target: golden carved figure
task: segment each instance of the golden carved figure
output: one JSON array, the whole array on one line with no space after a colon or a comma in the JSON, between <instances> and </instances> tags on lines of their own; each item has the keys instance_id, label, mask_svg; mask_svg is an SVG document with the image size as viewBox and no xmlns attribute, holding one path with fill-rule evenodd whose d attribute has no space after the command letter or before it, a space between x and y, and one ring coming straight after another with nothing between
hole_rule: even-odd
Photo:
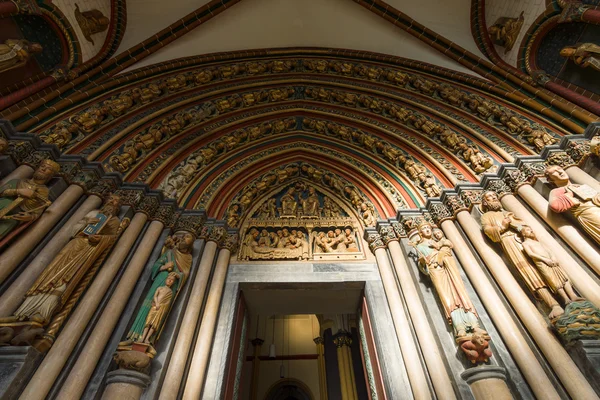
<instances>
[{"instance_id":1,"label":"golden carved figure","mask_svg":"<svg viewBox=\"0 0 600 400\"><path fill-rule=\"evenodd\" d=\"M462 102L465 95L464 93L452 86L448 84L441 84L439 90L439 94L441 98L445 100L451 104L455 106L459 106Z\"/></svg>"},{"instance_id":2,"label":"golden carved figure","mask_svg":"<svg viewBox=\"0 0 600 400\"><path fill-rule=\"evenodd\" d=\"M390 71L386 76L388 80L396 84L401 85L405 85L408 81L408 75L399 71Z\"/></svg>"},{"instance_id":3,"label":"golden carved figure","mask_svg":"<svg viewBox=\"0 0 600 400\"><path fill-rule=\"evenodd\" d=\"M210 69L207 69L200 71L194 75L194 80L197 85L199 85L210 82L214 77L214 72Z\"/></svg>"},{"instance_id":4,"label":"golden carved figure","mask_svg":"<svg viewBox=\"0 0 600 400\"><path fill-rule=\"evenodd\" d=\"M460 138L457 133L449 129L444 129L440 134L440 140L451 150L455 150L458 146L460 143L464 143L465 139L464 138Z\"/></svg>"},{"instance_id":5,"label":"golden carved figure","mask_svg":"<svg viewBox=\"0 0 600 400\"><path fill-rule=\"evenodd\" d=\"M561 56L571 60L576 64L584 68L590 67L600 72L600 46L593 43L584 43L573 46L565 46L560 52Z\"/></svg>"},{"instance_id":6,"label":"golden carved figure","mask_svg":"<svg viewBox=\"0 0 600 400\"><path fill-rule=\"evenodd\" d=\"M94 9L87 11L81 12L77 3L75 3L75 9L74 14L80 28L87 40L93 44L95 44L91 37L94 34L102 32L106 30L110 23L109 19L103 15L101 11Z\"/></svg>"},{"instance_id":7,"label":"golden carved figure","mask_svg":"<svg viewBox=\"0 0 600 400\"><path fill-rule=\"evenodd\" d=\"M291 232L286 228L270 232L265 228L260 232L255 228L251 228L245 236L240 249L239 258L243 260L260 259L291 259L306 260L310 258L310 247L305 233L300 230L292 229Z\"/></svg>"},{"instance_id":8,"label":"golden carved figure","mask_svg":"<svg viewBox=\"0 0 600 400\"><path fill-rule=\"evenodd\" d=\"M587 185L579 185L571 183L568 175L560 166L551 166L546 168L545 175L548 180L558 186L551 191L548 199L550 209L555 212L560 213L570 211L587 233L600 245L600 194Z\"/></svg>"},{"instance_id":9,"label":"golden carved figure","mask_svg":"<svg viewBox=\"0 0 600 400\"><path fill-rule=\"evenodd\" d=\"M139 100L142 104L146 104L151 102L162 94L160 87L154 83L150 83L147 87L141 88L133 88L132 93L134 99Z\"/></svg>"},{"instance_id":10,"label":"golden carved figure","mask_svg":"<svg viewBox=\"0 0 600 400\"><path fill-rule=\"evenodd\" d=\"M67 147L75 138L79 132L79 128L74 124L65 123L65 124L57 125L49 134L45 135L41 135L40 138L46 143L55 145L61 150Z\"/></svg>"},{"instance_id":11,"label":"golden carved figure","mask_svg":"<svg viewBox=\"0 0 600 400\"><path fill-rule=\"evenodd\" d=\"M521 243L520 232L523 225L523 221L519 219L512 213L504 210L495 192L488 191L483 194L481 208L484 213L481 218L482 229L486 236L495 243L500 243L505 254L512 264L528 288L534 295L542 300L551 310L549 317L551 319L558 317L564 313L563 309L552 295L547 284L542 277L538 269L526 254Z\"/></svg>"},{"instance_id":12,"label":"golden carved figure","mask_svg":"<svg viewBox=\"0 0 600 400\"><path fill-rule=\"evenodd\" d=\"M552 252L548 248L538 241L536 236L530 226L523 225L519 231L523 241L522 245L525 252L535 264L540 274L554 294L558 294L565 305L575 301L584 300L575 293L567 275L560 265Z\"/></svg>"},{"instance_id":13,"label":"golden carved figure","mask_svg":"<svg viewBox=\"0 0 600 400\"><path fill-rule=\"evenodd\" d=\"M314 187L308 187L308 197L302 200L302 211L304 217L319 217L319 209L320 205L319 203L319 199L315 191Z\"/></svg>"},{"instance_id":14,"label":"golden carved figure","mask_svg":"<svg viewBox=\"0 0 600 400\"><path fill-rule=\"evenodd\" d=\"M461 155L464 160L469 162L472 169L477 173L482 173L484 172L493 166L493 161L489 156L484 156L480 150L474 146L469 145L463 142L458 145L458 149Z\"/></svg>"},{"instance_id":15,"label":"golden carved figure","mask_svg":"<svg viewBox=\"0 0 600 400\"><path fill-rule=\"evenodd\" d=\"M105 203L101 210L95 210L88 213L73 229L73 237L48 265L25 295L25 299L21 306L15 311L11 320L28 320L44 325L48 323L54 314L68 299L79 283L87 273L101 257L105 256L116 240L121 224L117 216L120 208L120 198L112 195Z\"/></svg>"},{"instance_id":16,"label":"golden carved figure","mask_svg":"<svg viewBox=\"0 0 600 400\"><path fill-rule=\"evenodd\" d=\"M104 105L108 107L111 115L115 117L123 115L129 109L133 106L133 99L132 95L128 92L124 92L118 97L114 99L105 101Z\"/></svg>"},{"instance_id":17,"label":"golden carved figure","mask_svg":"<svg viewBox=\"0 0 600 400\"><path fill-rule=\"evenodd\" d=\"M496 21L492 26L487 29L494 44L505 48L505 55L512 49L517 40L520 31L524 22L524 12L522 12L518 18L500 17Z\"/></svg>"},{"instance_id":18,"label":"golden carved figure","mask_svg":"<svg viewBox=\"0 0 600 400\"><path fill-rule=\"evenodd\" d=\"M294 187L290 187L287 191L281 198L281 205L282 213L281 211L282 216L287 217L294 216L295 218L298 204L294 195L295 191Z\"/></svg>"},{"instance_id":19,"label":"golden carved figure","mask_svg":"<svg viewBox=\"0 0 600 400\"><path fill-rule=\"evenodd\" d=\"M60 166L55 162L51 160L44 160L35 171L31 179L14 179L9 181L0 187L0 248L39 217L42 213L51 203L48 198L49 190L46 185L49 180L60 170Z\"/></svg>"},{"instance_id":20,"label":"golden carved figure","mask_svg":"<svg viewBox=\"0 0 600 400\"><path fill-rule=\"evenodd\" d=\"M101 107L95 107L79 114L69 118L69 122L76 123L84 132L88 133L92 133L105 119L109 111L108 107L103 106Z\"/></svg>"},{"instance_id":21,"label":"golden carved figure","mask_svg":"<svg viewBox=\"0 0 600 400\"><path fill-rule=\"evenodd\" d=\"M3 44L0 44L0 73L24 66L35 53L41 53L43 49L41 45L37 43L33 43L20 39L6 39Z\"/></svg>"},{"instance_id":22,"label":"golden carved figure","mask_svg":"<svg viewBox=\"0 0 600 400\"><path fill-rule=\"evenodd\" d=\"M376 225L377 220L374 209L373 205L369 203L363 202L360 206L360 213L363 221L367 227L371 227Z\"/></svg>"},{"instance_id":23,"label":"golden carved figure","mask_svg":"<svg viewBox=\"0 0 600 400\"><path fill-rule=\"evenodd\" d=\"M455 337L460 340L470 336L474 333L487 334L480 326L477 313L467 293L452 252L453 246L452 242L444 237L441 230L435 229L427 222L423 222L418 226L419 238L417 242L411 243L418 255L418 265L421 272L430 278L444 310L447 321L453 326Z\"/></svg>"},{"instance_id":24,"label":"golden carved figure","mask_svg":"<svg viewBox=\"0 0 600 400\"><path fill-rule=\"evenodd\" d=\"M551 145L555 144L558 140L549 133L543 130L539 129L534 129L529 126L523 126L522 131L524 136L529 142L529 143L533 144L537 151L542 151L545 146Z\"/></svg>"},{"instance_id":25,"label":"golden carved figure","mask_svg":"<svg viewBox=\"0 0 600 400\"><path fill-rule=\"evenodd\" d=\"M272 72L277 73L288 72L291 70L292 66L292 62L290 61L277 60L270 63L270 67Z\"/></svg>"},{"instance_id":26,"label":"golden carved figure","mask_svg":"<svg viewBox=\"0 0 600 400\"><path fill-rule=\"evenodd\" d=\"M411 84L419 91L428 95L433 95L434 92L439 88L438 84L427 79L415 75L410 78Z\"/></svg>"}]
</instances>

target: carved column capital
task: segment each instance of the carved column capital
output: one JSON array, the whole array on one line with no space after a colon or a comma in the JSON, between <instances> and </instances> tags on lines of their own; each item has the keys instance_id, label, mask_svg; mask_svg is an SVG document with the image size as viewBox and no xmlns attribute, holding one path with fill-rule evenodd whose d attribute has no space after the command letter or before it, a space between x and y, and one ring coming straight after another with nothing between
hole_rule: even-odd
<instances>
[{"instance_id":1,"label":"carved column capital","mask_svg":"<svg viewBox=\"0 0 600 400\"><path fill-rule=\"evenodd\" d=\"M455 215L459 212L464 210L468 210L468 208L465 204L461 199L458 194L447 194L444 199L443 202L446 207L449 208L453 215Z\"/></svg>"},{"instance_id":2,"label":"carved column capital","mask_svg":"<svg viewBox=\"0 0 600 400\"><path fill-rule=\"evenodd\" d=\"M398 238L406 237L408 235L407 234L402 224L398 222L392 222L391 225L395 233Z\"/></svg>"},{"instance_id":3,"label":"carved column capital","mask_svg":"<svg viewBox=\"0 0 600 400\"><path fill-rule=\"evenodd\" d=\"M570 156L566 151L556 151L550 153L546 161L547 165L557 165L563 168L567 168L567 167L576 165L577 164Z\"/></svg>"},{"instance_id":4,"label":"carved column capital","mask_svg":"<svg viewBox=\"0 0 600 400\"><path fill-rule=\"evenodd\" d=\"M237 233L227 232L219 244L219 248L229 250L232 254L236 251L239 241L239 236Z\"/></svg>"},{"instance_id":5,"label":"carved column capital","mask_svg":"<svg viewBox=\"0 0 600 400\"><path fill-rule=\"evenodd\" d=\"M503 178L504 182L511 191L515 192L521 185L529 183L528 182L525 175L521 170L517 169L512 169L506 171Z\"/></svg>"},{"instance_id":6,"label":"carved column capital","mask_svg":"<svg viewBox=\"0 0 600 400\"><path fill-rule=\"evenodd\" d=\"M564 150L567 151L566 152L573 161L581 166L592 153L592 143L587 140L569 140ZM595 144L595 149L597 146ZM595 139L599 137L593 138Z\"/></svg>"},{"instance_id":7,"label":"carved column capital","mask_svg":"<svg viewBox=\"0 0 600 400\"><path fill-rule=\"evenodd\" d=\"M95 182L91 185L88 191L89 194L93 194L103 198L111 194L116 192L118 187L117 183L115 180L105 177L103 177Z\"/></svg>"},{"instance_id":8,"label":"carved column capital","mask_svg":"<svg viewBox=\"0 0 600 400\"><path fill-rule=\"evenodd\" d=\"M206 238L207 241L213 241L221 245L221 243L224 239L227 233L224 227L218 226L213 226L209 231Z\"/></svg>"},{"instance_id":9,"label":"carved column capital","mask_svg":"<svg viewBox=\"0 0 600 400\"><path fill-rule=\"evenodd\" d=\"M376 250L381 248L385 249L387 247L386 246L381 237L382 236L377 233L368 233L366 237L366 241L368 242L370 250L371 250L374 254Z\"/></svg>"},{"instance_id":10,"label":"carved column capital","mask_svg":"<svg viewBox=\"0 0 600 400\"><path fill-rule=\"evenodd\" d=\"M433 221L438 225L442 222L446 220L451 219L455 216L451 209L441 202L430 202L427 208L431 216Z\"/></svg>"},{"instance_id":11,"label":"carved column capital","mask_svg":"<svg viewBox=\"0 0 600 400\"><path fill-rule=\"evenodd\" d=\"M146 194L139 203L137 207L136 211L144 213L150 218L154 218L161 205L158 196L150 195Z\"/></svg>"},{"instance_id":12,"label":"carved column capital","mask_svg":"<svg viewBox=\"0 0 600 400\"><path fill-rule=\"evenodd\" d=\"M483 193L482 189L476 188L478 189L468 189L460 191L460 197L463 202L468 209L472 208L473 206L481 203L481 198Z\"/></svg>"},{"instance_id":13,"label":"carved column capital","mask_svg":"<svg viewBox=\"0 0 600 400\"><path fill-rule=\"evenodd\" d=\"M500 198L508 194L512 194L512 190L511 189L506 183L504 180L496 179L492 180L488 180L484 188L485 191L491 191L495 192L498 196Z\"/></svg>"},{"instance_id":14,"label":"carved column capital","mask_svg":"<svg viewBox=\"0 0 600 400\"><path fill-rule=\"evenodd\" d=\"M344 331L340 331L334 336L333 341L336 346L336 347L340 348L345 346L350 347L352 343L352 340L350 335L349 332Z\"/></svg>"},{"instance_id":15,"label":"carved column capital","mask_svg":"<svg viewBox=\"0 0 600 400\"><path fill-rule=\"evenodd\" d=\"M137 207L139 203L140 203L144 196L144 189L123 188L119 188L121 189L116 190L115 194L121 198L122 205L127 205L131 207L137 211Z\"/></svg>"},{"instance_id":16,"label":"carved column capital","mask_svg":"<svg viewBox=\"0 0 600 400\"><path fill-rule=\"evenodd\" d=\"M177 216L176 211L176 205L173 203L161 203L158 207L153 215L152 214L152 219L159 221L163 223L165 227L169 227L173 226L176 221Z\"/></svg>"},{"instance_id":17,"label":"carved column capital","mask_svg":"<svg viewBox=\"0 0 600 400\"><path fill-rule=\"evenodd\" d=\"M519 169L523 176L524 184L531 184L534 180L543 175L546 167L545 163L542 161L536 161L532 162L525 162L520 165Z\"/></svg>"},{"instance_id":18,"label":"carved column capital","mask_svg":"<svg viewBox=\"0 0 600 400\"><path fill-rule=\"evenodd\" d=\"M378 232L380 235L382 240L385 244L386 246L392 241L398 241L398 238L393 228L389 225L384 225L386 226L379 226L378 228Z\"/></svg>"}]
</instances>

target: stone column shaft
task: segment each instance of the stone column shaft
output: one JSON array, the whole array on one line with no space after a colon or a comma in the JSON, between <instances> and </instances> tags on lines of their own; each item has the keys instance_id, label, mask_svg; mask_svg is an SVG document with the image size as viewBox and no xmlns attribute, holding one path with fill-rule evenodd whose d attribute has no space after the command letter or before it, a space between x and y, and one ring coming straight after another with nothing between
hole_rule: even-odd
<instances>
[{"instance_id":1,"label":"stone column shaft","mask_svg":"<svg viewBox=\"0 0 600 400\"><path fill-rule=\"evenodd\" d=\"M548 201L530 185L521 185L517 190L519 194L550 227L584 260L596 273L600 274L600 253L597 248L596 244L586 237L584 232L582 232L583 228L574 225L563 216L550 210Z\"/></svg>"},{"instance_id":2,"label":"stone column shaft","mask_svg":"<svg viewBox=\"0 0 600 400\"><path fill-rule=\"evenodd\" d=\"M145 389L150 383L150 378L146 375L140 372L124 369L118 369L107 374L106 387L102 396L102 400L112 400L116 399L121 400L136 400L140 399Z\"/></svg>"},{"instance_id":3,"label":"stone column shaft","mask_svg":"<svg viewBox=\"0 0 600 400\"><path fill-rule=\"evenodd\" d=\"M576 288L582 295L600 308L600 285L594 282L584 270L554 238L521 203L514 195L504 195L501 199L501 203L507 210L512 212L533 229L539 241L547 247L552 250L558 261L565 270Z\"/></svg>"},{"instance_id":4,"label":"stone column shaft","mask_svg":"<svg viewBox=\"0 0 600 400\"><path fill-rule=\"evenodd\" d=\"M44 212L36 221L17 237L7 250L4 251L0 257L0 282L3 282L8 276L18 265L59 221L64 216L83 194L84 190L79 185L70 185Z\"/></svg>"},{"instance_id":5,"label":"stone column shaft","mask_svg":"<svg viewBox=\"0 0 600 400\"><path fill-rule=\"evenodd\" d=\"M194 349L192 360L188 374L189 379L187 379L183 395L183 400L195 400L201 398L201 394L203 387L215 330L217 319L231 254L229 249L223 248L219 252L213 277L211 283L208 297L200 328Z\"/></svg>"},{"instance_id":6,"label":"stone column shaft","mask_svg":"<svg viewBox=\"0 0 600 400\"><path fill-rule=\"evenodd\" d=\"M594 189L600 193L600 182L577 166L571 166L565 169L565 171L569 176L573 183L580 184L586 184Z\"/></svg>"},{"instance_id":7,"label":"stone column shaft","mask_svg":"<svg viewBox=\"0 0 600 400\"><path fill-rule=\"evenodd\" d=\"M9 316L17 309L22 302L25 294L45 268L68 242L72 236L73 227L92 210L97 209L101 205L102 201L99 196L90 195L64 225L53 237L0 298L0 316ZM5 259L15 247L15 252L20 249L13 246L0 256L0 265L4 265L4 261L9 262L13 262L9 259ZM22 243L20 238L15 245ZM14 264L14 268L18 264Z\"/></svg>"},{"instance_id":8,"label":"stone column shaft","mask_svg":"<svg viewBox=\"0 0 600 400\"><path fill-rule=\"evenodd\" d=\"M324 355L324 340L322 337L318 337L314 339L316 345L318 357L319 386L320 398L322 400L327 400L328 398L327 390L326 369Z\"/></svg>"},{"instance_id":9,"label":"stone column shaft","mask_svg":"<svg viewBox=\"0 0 600 400\"><path fill-rule=\"evenodd\" d=\"M35 169L25 164L18 167L0 181L0 186L4 185L9 181L15 179L28 179L32 177ZM11 5L15 3L10 2Z\"/></svg>"},{"instance_id":10,"label":"stone column shaft","mask_svg":"<svg viewBox=\"0 0 600 400\"><path fill-rule=\"evenodd\" d=\"M462 377L467 381L476 400L512 400L513 397L506 383L506 376L505 369L501 367L489 365L481 365L481 366L470 368L462 373Z\"/></svg>"},{"instance_id":11,"label":"stone column shaft","mask_svg":"<svg viewBox=\"0 0 600 400\"><path fill-rule=\"evenodd\" d=\"M343 350L341 347L337 347L337 351L338 371L340 379L340 384L341 394L342 400L350 400L350 395L348 389L348 378L346 374L346 369L344 363L344 359Z\"/></svg>"},{"instance_id":12,"label":"stone column shaft","mask_svg":"<svg viewBox=\"0 0 600 400\"><path fill-rule=\"evenodd\" d=\"M451 238L454 247L453 249L483 304L498 330L529 385L538 399L556 400L560 398L547 375L513 320L500 298L457 228L452 220L446 220L441 223L441 227L447 238ZM468 213L464 211L469 218Z\"/></svg>"},{"instance_id":13,"label":"stone column shaft","mask_svg":"<svg viewBox=\"0 0 600 400\"><path fill-rule=\"evenodd\" d=\"M548 325L534 304L530 300L513 276L502 258L488 244L479 225L467 211L462 211L457 214L457 218L475 248L523 323L545 356L569 394L574 398L586 398L593 399L597 397L593 389L563 347L557 338L551 331Z\"/></svg>"},{"instance_id":14,"label":"stone column shaft","mask_svg":"<svg viewBox=\"0 0 600 400\"><path fill-rule=\"evenodd\" d=\"M91 319L95 311L105 294L143 227L146 218L145 214L138 218L132 226L127 229L117 243L99 271L75 310L72 314L21 396L23 400L44 399L52 386ZM106 343L101 335L111 335L114 326L102 325L108 322L106 318L101 318L98 322L94 332L90 337L85 350L78 360L71 373L77 375L80 367L83 378L79 380L87 382L85 376L93 370ZM154 221L149 227L135 254L130 262L126 273L137 268L143 268L151 254L154 246L162 231L164 225L160 222ZM64 390L83 390L85 385L80 389L81 383L76 382L67 384ZM123 276L118 287L129 284L133 286L136 282L130 282L131 272L128 277ZM128 299L115 291L115 295L125 303ZM65 397L59 396L59 398L78 398L69 396ZM104 317L110 309L106 309L103 314ZM73 382L74 378L69 378L69 382ZM118 320L119 315L113 317Z\"/></svg>"},{"instance_id":15,"label":"stone column shaft","mask_svg":"<svg viewBox=\"0 0 600 400\"><path fill-rule=\"evenodd\" d=\"M389 307L405 366L409 379L413 395L415 399L432 399L426 376L426 372L423 367L420 361L420 357L417 346L412 337L410 324L406 315L386 251L384 248L379 248L374 251Z\"/></svg>"},{"instance_id":16,"label":"stone column shaft","mask_svg":"<svg viewBox=\"0 0 600 400\"><path fill-rule=\"evenodd\" d=\"M434 351L430 351L431 343L437 343L429 322L427 318L427 314L420 300L418 291L399 243L396 239L388 242L388 246L402 293L406 302L409 313L415 329L419 334L419 341L422 351L435 391L440 398L451 399L455 399L453 386L445 364L440 352Z\"/></svg>"},{"instance_id":17,"label":"stone column shaft","mask_svg":"<svg viewBox=\"0 0 600 400\"><path fill-rule=\"evenodd\" d=\"M204 297L218 245L213 241L208 241L205 246L202 254L198 272L194 281L192 290L193 296L190 296L176 340L161 390L159 400L175 400L177 397L185 369L186 362L191 348L196 326L199 319Z\"/></svg>"},{"instance_id":18,"label":"stone column shaft","mask_svg":"<svg viewBox=\"0 0 600 400\"><path fill-rule=\"evenodd\" d=\"M97 323L96 328L87 340L85 347L85 352L80 355L58 394L58 398L77 398L81 397L90 378L117 323L133 289L139 278L147 262L141 256L137 261L134 257L129 264ZM113 252L112 257L121 261L103 266L102 273L107 272L107 268L114 267L110 274L98 275L96 279L106 278L106 282L112 281L124 259L140 234L147 219L146 213L136 213L130 225L124 233ZM162 222L153 222L149 228L155 243L162 231ZM151 251L154 246L151 240L145 240L149 237L146 234L140 246L145 245Z\"/></svg>"}]
</instances>

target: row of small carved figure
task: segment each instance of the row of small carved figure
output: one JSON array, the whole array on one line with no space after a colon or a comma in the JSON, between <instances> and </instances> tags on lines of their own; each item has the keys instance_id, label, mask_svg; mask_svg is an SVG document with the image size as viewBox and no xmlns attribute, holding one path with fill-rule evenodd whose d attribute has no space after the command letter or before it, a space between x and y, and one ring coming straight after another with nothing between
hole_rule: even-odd
<instances>
[{"instance_id":1,"label":"row of small carved figure","mask_svg":"<svg viewBox=\"0 0 600 400\"><path fill-rule=\"evenodd\" d=\"M488 170L494 165L491 157L485 156L477 146L467 143L466 139L459 137L457 133L432 120L418 112L404 108L388 101L380 100L370 96L358 95L349 92L319 88L306 88L306 94L316 100L328 102L334 99L349 106L365 108L373 112L385 115L405 123L409 123L416 128L432 139L436 139L450 150L458 153L470 165L471 169L477 173L482 173ZM372 141L369 136L364 134L359 137L363 140ZM372 147L369 141L365 146Z\"/></svg>"},{"instance_id":2,"label":"row of small carved figure","mask_svg":"<svg viewBox=\"0 0 600 400\"><path fill-rule=\"evenodd\" d=\"M298 68L300 64L307 70L319 73L323 72L336 73L349 76L358 76L373 80L384 79L397 85L408 87L429 96L435 96L452 105L461 107L477 115L486 121L495 116L497 122L511 134L525 133L530 136L530 142L537 147L531 130L535 130L525 118L517 117L514 113L492 103L479 96L468 93L452 85L445 83L440 84L417 75L406 73L396 70L374 66L358 65L346 62L321 60L295 60L277 60L266 62L250 62L205 69L183 73L157 80L123 92L108 99L101 106L95 105L43 132L42 139L49 143L54 143L62 149L75 140L80 140L82 136L93 132L102 124L133 110L158 98L197 85L203 85L215 79L229 79L241 74L254 75L266 73L286 73Z\"/></svg>"},{"instance_id":3,"label":"row of small carved figure","mask_svg":"<svg viewBox=\"0 0 600 400\"><path fill-rule=\"evenodd\" d=\"M335 123L329 122L324 120L320 120L305 118L302 123L306 128L315 132L337 137L348 143L355 143L375 154L381 154L389 161L405 170L409 175L413 181L419 185L428 197L439 197L442 190L432 175L421 163L417 162L411 157L406 155L402 150L386 141L364 132Z\"/></svg>"},{"instance_id":4,"label":"row of small carved figure","mask_svg":"<svg viewBox=\"0 0 600 400\"><path fill-rule=\"evenodd\" d=\"M109 162L112 168L120 172L126 172L147 152L153 149L159 144L179 134L187 127L199 122L205 121L217 115L242 107L248 107L263 101L284 101L294 92L294 88L283 88L257 92L253 92L221 98L212 102L207 102L200 106L196 106L178 113L174 116L166 118L137 134L125 144L119 154L111 156ZM235 134L226 136L219 145L223 146L228 149L233 149L244 137L240 136L245 132L240 131Z\"/></svg>"},{"instance_id":5,"label":"row of small carved figure","mask_svg":"<svg viewBox=\"0 0 600 400\"><path fill-rule=\"evenodd\" d=\"M247 127L221 136L217 139L193 153L183 161L171 172L167 176L159 186L167 197L178 198L182 195L188 183L207 165L216 157L220 154L233 150L241 144L251 142L259 139L265 137L270 134L278 134L287 132L295 127L296 123L294 118L286 118L268 122L262 123Z\"/></svg>"}]
</instances>

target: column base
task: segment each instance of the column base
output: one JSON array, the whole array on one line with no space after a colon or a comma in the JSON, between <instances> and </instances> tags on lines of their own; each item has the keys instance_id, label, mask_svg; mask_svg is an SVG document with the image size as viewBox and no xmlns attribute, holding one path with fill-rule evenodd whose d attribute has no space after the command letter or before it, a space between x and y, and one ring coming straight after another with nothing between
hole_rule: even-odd
<instances>
[{"instance_id":1,"label":"column base","mask_svg":"<svg viewBox=\"0 0 600 400\"><path fill-rule=\"evenodd\" d=\"M600 394L600 340L578 340L573 343L573 345L567 347L567 351L575 363L586 377L596 392Z\"/></svg>"},{"instance_id":2,"label":"column base","mask_svg":"<svg viewBox=\"0 0 600 400\"><path fill-rule=\"evenodd\" d=\"M43 358L43 354L31 346L8 346L4 347L0 347L0 398L8 400L16 399L19 397L41 362Z\"/></svg>"},{"instance_id":3,"label":"column base","mask_svg":"<svg viewBox=\"0 0 600 400\"><path fill-rule=\"evenodd\" d=\"M141 372L124 369L118 369L107 374L106 385L102 398L104 400L116 399L123 400L139 400L141 397L145 389L149 386L151 379L147 374Z\"/></svg>"},{"instance_id":4,"label":"column base","mask_svg":"<svg viewBox=\"0 0 600 400\"><path fill-rule=\"evenodd\" d=\"M469 385L476 400L511 400L513 397L506 383L506 371L503 367L488 365L483 365L468 369L460 375Z\"/></svg>"}]
</instances>

